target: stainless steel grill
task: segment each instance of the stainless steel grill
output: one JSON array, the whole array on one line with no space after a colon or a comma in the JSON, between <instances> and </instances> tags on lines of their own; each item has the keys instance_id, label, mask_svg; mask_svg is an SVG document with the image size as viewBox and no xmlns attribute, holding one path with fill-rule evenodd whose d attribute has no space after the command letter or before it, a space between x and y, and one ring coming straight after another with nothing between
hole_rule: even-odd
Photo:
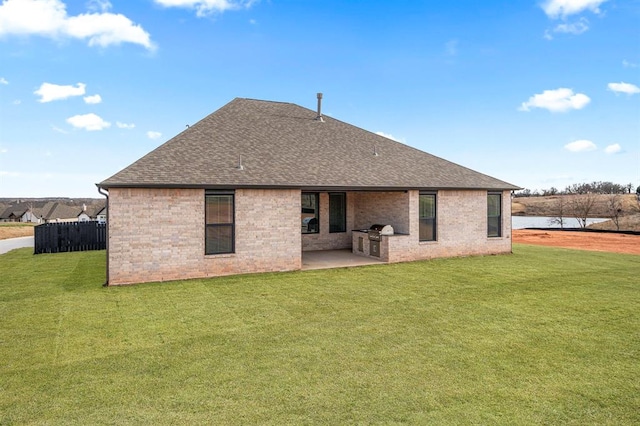
<instances>
[{"instance_id":1,"label":"stainless steel grill","mask_svg":"<svg viewBox=\"0 0 640 426\"><path fill-rule=\"evenodd\" d=\"M370 256L380 257L380 244L383 235L394 235L394 230L391 225L373 224L368 231L368 237L370 241Z\"/></svg>"},{"instance_id":2,"label":"stainless steel grill","mask_svg":"<svg viewBox=\"0 0 640 426\"><path fill-rule=\"evenodd\" d=\"M373 224L370 228L368 232L369 239L373 241L381 241L381 236L386 235L394 235L394 230L391 225Z\"/></svg>"}]
</instances>

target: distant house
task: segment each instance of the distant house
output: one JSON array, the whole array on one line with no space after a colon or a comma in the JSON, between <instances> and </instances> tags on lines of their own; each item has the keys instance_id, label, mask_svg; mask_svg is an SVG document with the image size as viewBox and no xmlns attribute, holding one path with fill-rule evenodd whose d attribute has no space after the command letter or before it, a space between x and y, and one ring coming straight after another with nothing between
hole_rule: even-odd
<instances>
[{"instance_id":1,"label":"distant house","mask_svg":"<svg viewBox=\"0 0 640 426\"><path fill-rule=\"evenodd\" d=\"M100 220L98 214L106 208L104 202L100 202L89 205L84 204L81 206L76 205L69 201L52 201L36 200L34 201L17 201L9 205L3 207L0 211L0 221L15 221L35 223L67 222ZM102 221L106 221L103 216Z\"/></svg>"},{"instance_id":2,"label":"distant house","mask_svg":"<svg viewBox=\"0 0 640 426\"><path fill-rule=\"evenodd\" d=\"M34 209L34 213L39 217L40 221L39 223L48 223L71 222L78 221L78 217L82 210L80 207L66 204L59 202L49 201L44 206L39 209Z\"/></svg>"},{"instance_id":3,"label":"distant house","mask_svg":"<svg viewBox=\"0 0 640 426\"><path fill-rule=\"evenodd\" d=\"M20 202L16 202L4 207L3 210L0 210L0 222L28 222L33 221L32 219L31 210L34 204L30 203Z\"/></svg>"},{"instance_id":4,"label":"distant house","mask_svg":"<svg viewBox=\"0 0 640 426\"><path fill-rule=\"evenodd\" d=\"M106 223L106 207L102 204L88 206L85 204L83 204L82 209L78 215L78 222L97 221L102 223Z\"/></svg>"},{"instance_id":5,"label":"distant house","mask_svg":"<svg viewBox=\"0 0 640 426\"><path fill-rule=\"evenodd\" d=\"M510 253L511 247L510 192L518 187L322 114L318 99L318 110L314 111L289 103L244 99L235 99L97 186L108 191L108 281L110 285L272 271L301 270L303 251L350 249L357 255L374 257L388 263L452 256ZM370 240L366 231L374 224L392 225L395 233Z\"/></svg>"},{"instance_id":6,"label":"distant house","mask_svg":"<svg viewBox=\"0 0 640 426\"><path fill-rule=\"evenodd\" d=\"M5 222L19 222L21 217L24 213L24 211L20 209L16 209L11 207L9 207L1 214L0 215L0 221Z\"/></svg>"},{"instance_id":7,"label":"distant house","mask_svg":"<svg viewBox=\"0 0 640 426\"><path fill-rule=\"evenodd\" d=\"M106 206L104 207L102 207L96 214L96 220L100 223L106 223L107 219L107 210Z\"/></svg>"},{"instance_id":8,"label":"distant house","mask_svg":"<svg viewBox=\"0 0 640 426\"><path fill-rule=\"evenodd\" d=\"M21 215L20 220L21 222L26 223L41 223L41 219L37 214L35 210L36 209L29 208Z\"/></svg>"}]
</instances>

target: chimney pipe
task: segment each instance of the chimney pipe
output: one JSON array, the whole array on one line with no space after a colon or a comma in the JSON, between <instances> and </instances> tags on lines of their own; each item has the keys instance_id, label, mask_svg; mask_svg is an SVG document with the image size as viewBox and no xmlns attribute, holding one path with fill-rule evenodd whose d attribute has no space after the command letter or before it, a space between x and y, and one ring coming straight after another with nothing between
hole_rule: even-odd
<instances>
[{"instance_id":1,"label":"chimney pipe","mask_svg":"<svg viewBox=\"0 0 640 426\"><path fill-rule=\"evenodd\" d=\"M324 122L322 115L321 109L323 93L317 93L317 115L316 120L322 122Z\"/></svg>"}]
</instances>

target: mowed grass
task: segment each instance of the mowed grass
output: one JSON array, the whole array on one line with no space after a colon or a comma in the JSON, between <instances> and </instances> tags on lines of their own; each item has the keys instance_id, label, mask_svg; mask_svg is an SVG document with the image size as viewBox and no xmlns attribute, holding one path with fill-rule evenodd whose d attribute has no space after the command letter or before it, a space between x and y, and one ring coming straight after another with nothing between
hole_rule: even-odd
<instances>
[{"instance_id":1,"label":"mowed grass","mask_svg":"<svg viewBox=\"0 0 640 426\"><path fill-rule=\"evenodd\" d=\"M640 256L600 253L515 245L513 255L465 258L332 270L253 275L104 289L105 252L34 255L27 248L0 255L0 424L514 424L640 424Z\"/></svg>"}]
</instances>

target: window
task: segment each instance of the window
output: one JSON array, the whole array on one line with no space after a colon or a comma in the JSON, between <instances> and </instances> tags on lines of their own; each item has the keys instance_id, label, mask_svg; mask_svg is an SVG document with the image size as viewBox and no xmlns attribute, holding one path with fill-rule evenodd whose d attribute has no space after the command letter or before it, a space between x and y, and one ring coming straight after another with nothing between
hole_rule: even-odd
<instances>
[{"instance_id":1,"label":"window","mask_svg":"<svg viewBox=\"0 0 640 426\"><path fill-rule=\"evenodd\" d=\"M234 221L234 192L206 191L205 194L205 254L209 255L212 254L233 253L235 248L234 243L235 226Z\"/></svg>"},{"instance_id":2,"label":"window","mask_svg":"<svg viewBox=\"0 0 640 426\"><path fill-rule=\"evenodd\" d=\"M329 193L329 232L331 233L346 232L346 193Z\"/></svg>"},{"instance_id":3,"label":"window","mask_svg":"<svg viewBox=\"0 0 640 426\"><path fill-rule=\"evenodd\" d=\"M502 193L488 193L487 203L488 221L488 237L501 237L501 205Z\"/></svg>"},{"instance_id":4,"label":"window","mask_svg":"<svg viewBox=\"0 0 640 426\"><path fill-rule=\"evenodd\" d=\"M319 233L319 193L302 193L302 203L301 216L302 232L303 234L314 233Z\"/></svg>"},{"instance_id":5,"label":"window","mask_svg":"<svg viewBox=\"0 0 640 426\"><path fill-rule=\"evenodd\" d=\"M420 193L419 200L419 241L436 241L436 193Z\"/></svg>"}]
</instances>

